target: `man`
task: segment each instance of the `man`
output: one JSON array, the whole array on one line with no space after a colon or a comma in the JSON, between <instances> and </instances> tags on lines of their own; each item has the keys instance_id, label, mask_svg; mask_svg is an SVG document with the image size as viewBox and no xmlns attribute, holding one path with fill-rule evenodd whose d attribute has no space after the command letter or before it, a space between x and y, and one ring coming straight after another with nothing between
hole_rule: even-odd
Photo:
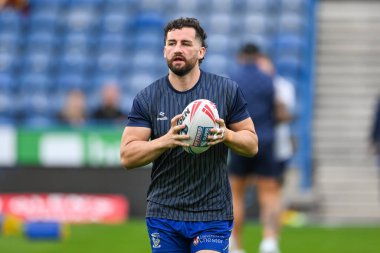
<instances>
[{"instance_id":1,"label":"man","mask_svg":"<svg viewBox=\"0 0 380 253\"><path fill-rule=\"evenodd\" d=\"M276 119L276 115L275 90L272 77L266 74L258 68L257 63L258 56L261 54L257 46L253 44L247 44L242 47L239 53L240 68L234 73L232 73L231 78L239 83L245 97L249 97L252 102L248 104L248 109L251 116L255 123L257 133L260 138L260 150L257 156L252 158L242 157L232 153L229 166L230 178L233 196L234 216L234 227L232 234L230 245L231 253L243 253L242 233L245 215L245 195L249 185L254 182L256 185L260 210L260 217L263 228L263 239L260 245L260 253L279 253L277 238L279 229L280 206L280 189L278 179L279 173L277 169L274 153L274 131Z\"/></svg>"},{"instance_id":2,"label":"man","mask_svg":"<svg viewBox=\"0 0 380 253\"><path fill-rule=\"evenodd\" d=\"M151 243L152 252L196 252L201 253L228 252L228 241L231 232L233 219L231 193L226 166L227 160L228 148L241 155L254 156L258 150L258 142L253 123L246 109L246 103L236 83L229 79L201 71L200 65L206 53L206 34L196 18L181 18L169 22L165 28L164 54L169 70L169 74L153 83L138 94L134 100L129 119L121 140L121 161L123 166L130 169L146 165L153 161L151 184L148 191L146 219ZM210 149L199 155L191 155L181 148L189 146L183 142L190 136L178 134L186 125L177 125L183 109L192 101L201 98L208 99L216 104L221 119L217 119L220 128L211 130L211 134L217 134L217 138L209 137Z\"/></svg>"},{"instance_id":3,"label":"man","mask_svg":"<svg viewBox=\"0 0 380 253\"><path fill-rule=\"evenodd\" d=\"M274 143L275 141L275 157L278 168L278 174L281 185L284 179L283 176L293 156L295 148L295 143L294 138L291 132L291 122L295 119L296 95L294 85L289 81L276 73L276 71L270 58L263 54L259 54L256 61L259 69L273 78L275 93L275 116L276 122Z\"/></svg>"},{"instance_id":4,"label":"man","mask_svg":"<svg viewBox=\"0 0 380 253\"><path fill-rule=\"evenodd\" d=\"M94 119L100 121L97 123L120 123L127 118L121 110L119 106L119 96L120 92L118 84L112 81L109 81L104 83L101 91L102 101L101 105L95 110L92 116Z\"/></svg>"}]
</instances>

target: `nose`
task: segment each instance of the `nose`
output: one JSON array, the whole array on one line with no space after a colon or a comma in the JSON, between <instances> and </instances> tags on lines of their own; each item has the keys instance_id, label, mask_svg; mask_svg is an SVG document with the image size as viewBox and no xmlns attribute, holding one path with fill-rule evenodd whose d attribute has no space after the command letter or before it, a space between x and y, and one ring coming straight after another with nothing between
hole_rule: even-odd
<instances>
[{"instance_id":1,"label":"nose","mask_svg":"<svg viewBox=\"0 0 380 253\"><path fill-rule=\"evenodd\" d=\"M181 53L182 55L183 50L182 46L179 44L177 44L174 49L174 53L176 54L177 53Z\"/></svg>"}]
</instances>

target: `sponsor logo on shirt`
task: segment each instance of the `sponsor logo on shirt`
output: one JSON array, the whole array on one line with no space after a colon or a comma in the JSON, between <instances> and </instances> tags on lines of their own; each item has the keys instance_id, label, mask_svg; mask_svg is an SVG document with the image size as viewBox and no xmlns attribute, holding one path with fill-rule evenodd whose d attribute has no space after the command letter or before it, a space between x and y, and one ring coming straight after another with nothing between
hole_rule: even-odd
<instances>
[{"instance_id":1,"label":"sponsor logo on shirt","mask_svg":"<svg viewBox=\"0 0 380 253\"><path fill-rule=\"evenodd\" d=\"M157 118L157 120L168 120L168 119L164 112L160 112Z\"/></svg>"}]
</instances>

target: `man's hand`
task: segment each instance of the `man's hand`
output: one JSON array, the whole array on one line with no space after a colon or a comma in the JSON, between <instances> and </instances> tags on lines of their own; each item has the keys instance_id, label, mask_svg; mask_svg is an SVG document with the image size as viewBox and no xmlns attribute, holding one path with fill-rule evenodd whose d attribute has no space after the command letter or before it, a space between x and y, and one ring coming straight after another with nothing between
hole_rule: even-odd
<instances>
[{"instance_id":1,"label":"man's hand","mask_svg":"<svg viewBox=\"0 0 380 253\"><path fill-rule=\"evenodd\" d=\"M211 135L208 136L208 145L212 146L222 142L226 139L228 134L230 130L228 129L227 128L223 119L216 119L216 121L219 125L219 128L214 128L210 130L211 134Z\"/></svg>"},{"instance_id":2,"label":"man's hand","mask_svg":"<svg viewBox=\"0 0 380 253\"><path fill-rule=\"evenodd\" d=\"M167 133L159 139L162 144L163 147L168 148L174 148L178 146L186 147L190 147L188 143L183 142L183 140L187 140L190 139L189 135L181 135L179 134L181 130L182 130L186 127L185 124L179 125L177 125L178 120L182 117L182 114L178 114L180 115L177 115L171 119L171 127Z\"/></svg>"}]
</instances>

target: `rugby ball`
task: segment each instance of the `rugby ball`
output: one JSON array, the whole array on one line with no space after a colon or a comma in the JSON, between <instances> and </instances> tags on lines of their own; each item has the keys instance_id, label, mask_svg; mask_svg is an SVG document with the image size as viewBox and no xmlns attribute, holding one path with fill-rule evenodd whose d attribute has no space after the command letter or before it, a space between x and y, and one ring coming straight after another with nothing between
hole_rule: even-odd
<instances>
[{"instance_id":1,"label":"rugby ball","mask_svg":"<svg viewBox=\"0 0 380 253\"><path fill-rule=\"evenodd\" d=\"M191 145L188 147L183 147L186 152L193 154L199 154L204 152L210 148L207 144L209 135L212 128L219 128L219 124L215 120L219 118L219 115L215 104L209 100L203 99L199 99L192 102L186 107L182 113L182 117L177 122L178 125L185 124L185 128L179 134L188 134L191 139L183 141Z\"/></svg>"}]
</instances>

